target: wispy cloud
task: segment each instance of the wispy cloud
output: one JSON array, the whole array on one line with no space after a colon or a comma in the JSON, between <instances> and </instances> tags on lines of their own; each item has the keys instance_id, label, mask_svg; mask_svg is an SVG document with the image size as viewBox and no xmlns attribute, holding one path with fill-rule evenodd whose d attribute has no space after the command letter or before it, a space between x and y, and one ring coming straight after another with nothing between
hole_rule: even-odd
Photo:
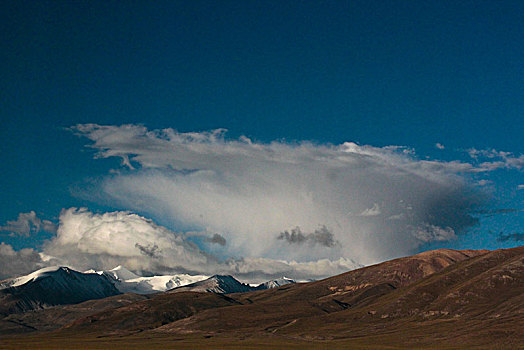
<instances>
[{"instance_id":1,"label":"wispy cloud","mask_svg":"<svg viewBox=\"0 0 524 350\"><path fill-rule=\"evenodd\" d=\"M500 169L507 169L522 170L524 166L524 155L515 155L511 152L500 151L493 149L486 149L480 150L473 148L466 150L466 151L472 159L473 159L479 164L474 168L478 171L492 171Z\"/></svg>"},{"instance_id":2,"label":"wispy cloud","mask_svg":"<svg viewBox=\"0 0 524 350\"><path fill-rule=\"evenodd\" d=\"M493 184L493 181L485 179L482 179L477 182L477 185L481 186L485 186Z\"/></svg>"},{"instance_id":3,"label":"wispy cloud","mask_svg":"<svg viewBox=\"0 0 524 350\"><path fill-rule=\"evenodd\" d=\"M26 213L19 213L17 220L8 221L4 226L0 226L0 231L8 232L12 235L29 236L33 233L36 233L42 231L50 233L56 233L56 225L48 220L43 220L38 217L34 211Z\"/></svg>"},{"instance_id":4,"label":"wispy cloud","mask_svg":"<svg viewBox=\"0 0 524 350\"><path fill-rule=\"evenodd\" d=\"M524 209L512 208L498 208L500 209L480 210L476 213L483 215L481 216L489 217L506 214L513 213L521 212L524 211Z\"/></svg>"},{"instance_id":5,"label":"wispy cloud","mask_svg":"<svg viewBox=\"0 0 524 350\"><path fill-rule=\"evenodd\" d=\"M433 225L428 224L417 227L416 232L416 236L421 240L426 242L439 241L447 241L452 240L457 238L454 230L450 227L441 227Z\"/></svg>"},{"instance_id":6,"label":"wispy cloud","mask_svg":"<svg viewBox=\"0 0 524 350\"><path fill-rule=\"evenodd\" d=\"M517 242L524 241L524 233L511 233L507 234L501 233L497 239L500 242L514 241Z\"/></svg>"}]
</instances>

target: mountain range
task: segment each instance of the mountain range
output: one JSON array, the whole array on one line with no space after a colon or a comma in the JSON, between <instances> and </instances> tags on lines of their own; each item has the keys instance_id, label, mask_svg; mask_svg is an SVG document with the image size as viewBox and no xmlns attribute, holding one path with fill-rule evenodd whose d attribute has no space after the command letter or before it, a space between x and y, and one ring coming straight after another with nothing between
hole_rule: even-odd
<instances>
[{"instance_id":1,"label":"mountain range","mask_svg":"<svg viewBox=\"0 0 524 350\"><path fill-rule=\"evenodd\" d=\"M68 267L49 267L38 270L28 275L0 281L0 315L5 315L47 308L58 305L74 304L94 299L99 299L125 293L150 294L167 291L176 292L186 291L205 292L211 292L223 294L245 292L274 288L287 283L295 283L295 281L286 277L265 282L254 287L240 282L230 275L215 275L210 277L203 275L191 275L185 274L143 277L139 276L123 267L119 266L113 269L102 271L89 270L85 272L74 271Z\"/></svg>"},{"instance_id":2,"label":"mountain range","mask_svg":"<svg viewBox=\"0 0 524 350\"><path fill-rule=\"evenodd\" d=\"M210 276L202 275L197 275L181 274L171 275L149 276L147 277L139 276L122 266L118 266L112 270L98 271L90 270L85 272L95 272L101 275L105 275L114 283L116 288L122 293L126 293L130 292L140 294L147 294L161 292L174 288L207 279Z\"/></svg>"},{"instance_id":3,"label":"mountain range","mask_svg":"<svg viewBox=\"0 0 524 350\"><path fill-rule=\"evenodd\" d=\"M58 305L28 312L4 308L4 299L0 300L4 313L0 323L0 341L8 348L87 348L91 347L134 348L196 348L262 347L271 348L442 348L498 348L517 349L524 347L524 247L494 251L478 250L437 250L397 259L351 271L319 281L304 283L272 284L277 288L259 289L239 282L230 276L216 276L154 294L123 293L70 305ZM1 283L6 287L1 292L47 280L40 272L36 278ZM112 289L101 288L104 282L100 282L98 291L114 293ZM97 275L114 287L107 275L103 273ZM68 273L64 267L55 271L64 276ZM84 277L68 270L76 278Z\"/></svg>"}]
</instances>

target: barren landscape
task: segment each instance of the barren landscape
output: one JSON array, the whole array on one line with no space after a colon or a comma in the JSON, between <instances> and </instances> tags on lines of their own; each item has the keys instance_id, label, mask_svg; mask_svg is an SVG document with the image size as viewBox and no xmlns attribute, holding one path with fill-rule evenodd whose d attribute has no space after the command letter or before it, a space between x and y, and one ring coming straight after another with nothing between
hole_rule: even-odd
<instances>
[{"instance_id":1,"label":"barren landscape","mask_svg":"<svg viewBox=\"0 0 524 350\"><path fill-rule=\"evenodd\" d=\"M186 288L145 296L124 294L74 305L56 306L45 309L7 315L1 322L1 345L6 348L104 348L111 344L111 348L162 348L170 345L179 348L205 347L244 348L255 347L278 348L402 348L522 348L524 343L524 247L493 251L477 250L436 250L367 267L315 282L290 284L278 288L243 293L223 294L190 291Z\"/></svg>"}]
</instances>

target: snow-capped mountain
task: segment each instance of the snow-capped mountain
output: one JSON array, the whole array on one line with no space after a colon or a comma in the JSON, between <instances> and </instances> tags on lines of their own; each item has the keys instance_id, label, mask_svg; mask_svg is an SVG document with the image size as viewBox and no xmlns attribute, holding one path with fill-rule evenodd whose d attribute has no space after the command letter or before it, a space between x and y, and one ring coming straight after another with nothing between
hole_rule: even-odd
<instances>
[{"instance_id":1,"label":"snow-capped mountain","mask_svg":"<svg viewBox=\"0 0 524 350\"><path fill-rule=\"evenodd\" d=\"M110 280L104 275L93 273L82 273L71 269L67 267L48 267L36 271L28 275L7 280L0 282L0 313L24 312L29 310L40 309L56 305L80 303L87 300L103 298L121 293Z\"/></svg>"},{"instance_id":2,"label":"snow-capped mountain","mask_svg":"<svg viewBox=\"0 0 524 350\"><path fill-rule=\"evenodd\" d=\"M292 279L284 277L253 286L240 282L231 276L217 275L212 276L183 274L145 277L140 276L119 265L115 269L100 271L89 270L83 273L71 269L67 267L49 267L38 270L28 275L0 281L0 314L5 314L45 308L56 305L73 304L93 299L98 299L124 293L148 294L166 291L184 291L211 292L223 294L253 291L279 287L286 284L295 283Z\"/></svg>"},{"instance_id":3,"label":"snow-capped mountain","mask_svg":"<svg viewBox=\"0 0 524 350\"><path fill-rule=\"evenodd\" d=\"M286 277L268 281L255 286L249 285L241 282L229 275L215 275L207 279L194 283L172 289L173 292L187 291L204 292L212 292L222 294L245 292L275 288L291 283L296 283L294 280Z\"/></svg>"},{"instance_id":4,"label":"snow-capped mountain","mask_svg":"<svg viewBox=\"0 0 524 350\"><path fill-rule=\"evenodd\" d=\"M106 270L97 272L98 273L102 273L113 278L114 279L122 281L130 280L135 279L141 277L136 274L130 271L124 267L120 265L110 270Z\"/></svg>"},{"instance_id":5,"label":"snow-capped mountain","mask_svg":"<svg viewBox=\"0 0 524 350\"><path fill-rule=\"evenodd\" d=\"M266 289L277 288L284 285L292 283L296 283L296 281L290 278L283 276L283 277L262 283L255 287L256 289L261 290Z\"/></svg>"},{"instance_id":6,"label":"snow-capped mountain","mask_svg":"<svg viewBox=\"0 0 524 350\"><path fill-rule=\"evenodd\" d=\"M177 274L175 275L165 275L146 277L139 276L121 266L119 266L113 269L102 271L96 271L96 273L104 275L111 279L117 289L123 293L131 292L139 294L150 294L164 291L207 279L210 276L200 275Z\"/></svg>"},{"instance_id":7,"label":"snow-capped mountain","mask_svg":"<svg viewBox=\"0 0 524 350\"><path fill-rule=\"evenodd\" d=\"M194 292L210 292L222 294L225 294L241 292L247 292L257 290L256 287L252 287L247 284L242 283L237 280L233 277L229 275L215 275L207 279L190 284L172 289L171 292L193 291Z\"/></svg>"}]
</instances>

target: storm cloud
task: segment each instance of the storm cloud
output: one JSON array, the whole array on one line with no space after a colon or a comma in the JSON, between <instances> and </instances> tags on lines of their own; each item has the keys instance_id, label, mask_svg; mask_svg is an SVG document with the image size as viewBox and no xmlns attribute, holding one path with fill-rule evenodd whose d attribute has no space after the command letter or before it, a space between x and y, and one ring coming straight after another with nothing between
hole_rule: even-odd
<instances>
[{"instance_id":1,"label":"storm cloud","mask_svg":"<svg viewBox=\"0 0 524 350\"><path fill-rule=\"evenodd\" d=\"M218 233L228 242L221 250L221 255L257 259L284 259L304 263L328 259L332 261L342 258L365 264L412 253L427 242L452 240L478 223L475 213L485 200L462 175L487 171L488 166L456 161L418 160L413 149L400 146L375 147L347 142L338 145L276 141L269 143L256 142L245 137L235 140L227 139L223 128L207 132L180 133L172 129L151 130L139 125L105 126L84 123L71 129L93 142L88 146L96 150L95 158L119 157L127 171L115 172L104 179L99 188L105 200L121 207L162 219L168 226L178 231L201 231ZM329 228L328 240L321 244L282 244L282 241L302 240L315 243L314 233L322 224ZM284 231L300 226L301 235L286 235ZM514 157L505 154L507 160L513 162ZM282 233L282 240L276 239Z\"/></svg>"}]
</instances>

